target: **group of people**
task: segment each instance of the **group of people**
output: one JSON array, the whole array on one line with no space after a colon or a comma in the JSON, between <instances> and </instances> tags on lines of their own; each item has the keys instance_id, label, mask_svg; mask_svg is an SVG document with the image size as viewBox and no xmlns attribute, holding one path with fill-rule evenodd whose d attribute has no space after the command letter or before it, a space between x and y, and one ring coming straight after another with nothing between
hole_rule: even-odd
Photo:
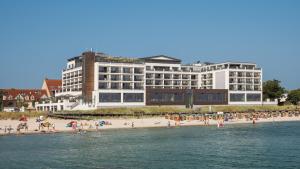
<instances>
[{"instance_id":1,"label":"group of people","mask_svg":"<svg viewBox=\"0 0 300 169\"><path fill-rule=\"evenodd\" d=\"M5 130L4 131L4 133L6 133L10 134L13 129L11 125L7 126L3 126L5 127L2 129L1 127L0 130Z\"/></svg>"}]
</instances>

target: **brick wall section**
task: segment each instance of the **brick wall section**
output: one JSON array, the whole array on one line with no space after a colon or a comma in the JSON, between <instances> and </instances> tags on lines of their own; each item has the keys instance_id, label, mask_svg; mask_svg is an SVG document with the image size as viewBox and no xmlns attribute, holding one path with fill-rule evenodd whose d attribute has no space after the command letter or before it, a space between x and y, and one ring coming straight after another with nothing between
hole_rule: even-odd
<instances>
[{"instance_id":1,"label":"brick wall section","mask_svg":"<svg viewBox=\"0 0 300 169\"><path fill-rule=\"evenodd\" d=\"M93 52L85 52L82 54L83 58L83 67L82 65L83 70L82 71L83 75L82 90L83 98L84 102L89 103L87 102L91 103L93 98L92 96L92 92L94 89L94 69L95 57L95 53Z\"/></svg>"}]
</instances>

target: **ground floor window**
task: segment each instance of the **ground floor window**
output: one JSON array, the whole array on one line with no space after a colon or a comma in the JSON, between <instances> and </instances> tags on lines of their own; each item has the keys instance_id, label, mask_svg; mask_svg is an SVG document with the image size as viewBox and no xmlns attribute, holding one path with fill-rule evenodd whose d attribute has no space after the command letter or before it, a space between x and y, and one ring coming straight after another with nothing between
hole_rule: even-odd
<instances>
[{"instance_id":1,"label":"ground floor window","mask_svg":"<svg viewBox=\"0 0 300 169\"><path fill-rule=\"evenodd\" d=\"M245 100L245 94L237 93L234 93L230 94L230 101L233 102L244 102Z\"/></svg>"},{"instance_id":2,"label":"ground floor window","mask_svg":"<svg viewBox=\"0 0 300 169\"><path fill-rule=\"evenodd\" d=\"M247 101L261 101L261 94L247 94Z\"/></svg>"},{"instance_id":3,"label":"ground floor window","mask_svg":"<svg viewBox=\"0 0 300 169\"><path fill-rule=\"evenodd\" d=\"M182 102L184 99L184 93L160 93L154 92L156 93L151 93L149 98L150 98L151 103L152 102Z\"/></svg>"},{"instance_id":4,"label":"ground floor window","mask_svg":"<svg viewBox=\"0 0 300 169\"><path fill-rule=\"evenodd\" d=\"M144 100L144 94L142 93L124 93L123 96L123 102L143 102Z\"/></svg>"},{"instance_id":5,"label":"ground floor window","mask_svg":"<svg viewBox=\"0 0 300 169\"><path fill-rule=\"evenodd\" d=\"M224 102L226 99L225 93L195 93L194 96L195 102L209 102L213 103Z\"/></svg>"},{"instance_id":6,"label":"ground floor window","mask_svg":"<svg viewBox=\"0 0 300 169\"><path fill-rule=\"evenodd\" d=\"M121 102L121 93L99 93L99 102Z\"/></svg>"}]
</instances>

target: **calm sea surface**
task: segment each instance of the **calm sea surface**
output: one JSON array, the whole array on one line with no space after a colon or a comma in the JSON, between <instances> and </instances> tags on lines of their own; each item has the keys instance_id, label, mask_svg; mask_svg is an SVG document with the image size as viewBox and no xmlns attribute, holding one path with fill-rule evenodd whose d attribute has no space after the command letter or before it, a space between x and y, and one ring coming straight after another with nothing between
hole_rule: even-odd
<instances>
[{"instance_id":1,"label":"calm sea surface","mask_svg":"<svg viewBox=\"0 0 300 169\"><path fill-rule=\"evenodd\" d=\"M10 136L0 137L0 169L8 168L21 169L43 168L47 169L54 168L62 169L67 168L76 168L80 169L89 168L176 168L180 169L191 168L218 168L222 169L231 168L260 168L273 169L300 168L300 122L283 122L281 123L268 123L252 125L253 124L244 124L228 125L221 129L216 128L215 126L205 127L156 128L144 129L132 129L110 130L99 132L93 132L80 135L67 133L60 134L16 136Z\"/></svg>"}]
</instances>

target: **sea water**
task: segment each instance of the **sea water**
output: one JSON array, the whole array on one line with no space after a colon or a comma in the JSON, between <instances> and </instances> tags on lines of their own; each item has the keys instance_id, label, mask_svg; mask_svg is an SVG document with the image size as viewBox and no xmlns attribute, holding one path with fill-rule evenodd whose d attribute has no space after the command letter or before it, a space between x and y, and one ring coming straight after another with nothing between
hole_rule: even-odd
<instances>
[{"instance_id":1,"label":"sea water","mask_svg":"<svg viewBox=\"0 0 300 169\"><path fill-rule=\"evenodd\" d=\"M189 127L163 128L125 129L115 130L107 130L99 132L90 132L83 134L73 134L69 133L11 136L4 136L0 137L0 168L26 169L41 168L49 169L54 168L60 169L69 168L76 168L80 169L91 168L159 168L172 168L176 169L197 168L207 168L211 169L216 168L226 169L233 168L239 169L244 168L258 168L273 169L300 168L300 122L276 122L278 123L240 124L227 125L223 128L218 128L214 126L203 127L199 126Z\"/></svg>"}]
</instances>

